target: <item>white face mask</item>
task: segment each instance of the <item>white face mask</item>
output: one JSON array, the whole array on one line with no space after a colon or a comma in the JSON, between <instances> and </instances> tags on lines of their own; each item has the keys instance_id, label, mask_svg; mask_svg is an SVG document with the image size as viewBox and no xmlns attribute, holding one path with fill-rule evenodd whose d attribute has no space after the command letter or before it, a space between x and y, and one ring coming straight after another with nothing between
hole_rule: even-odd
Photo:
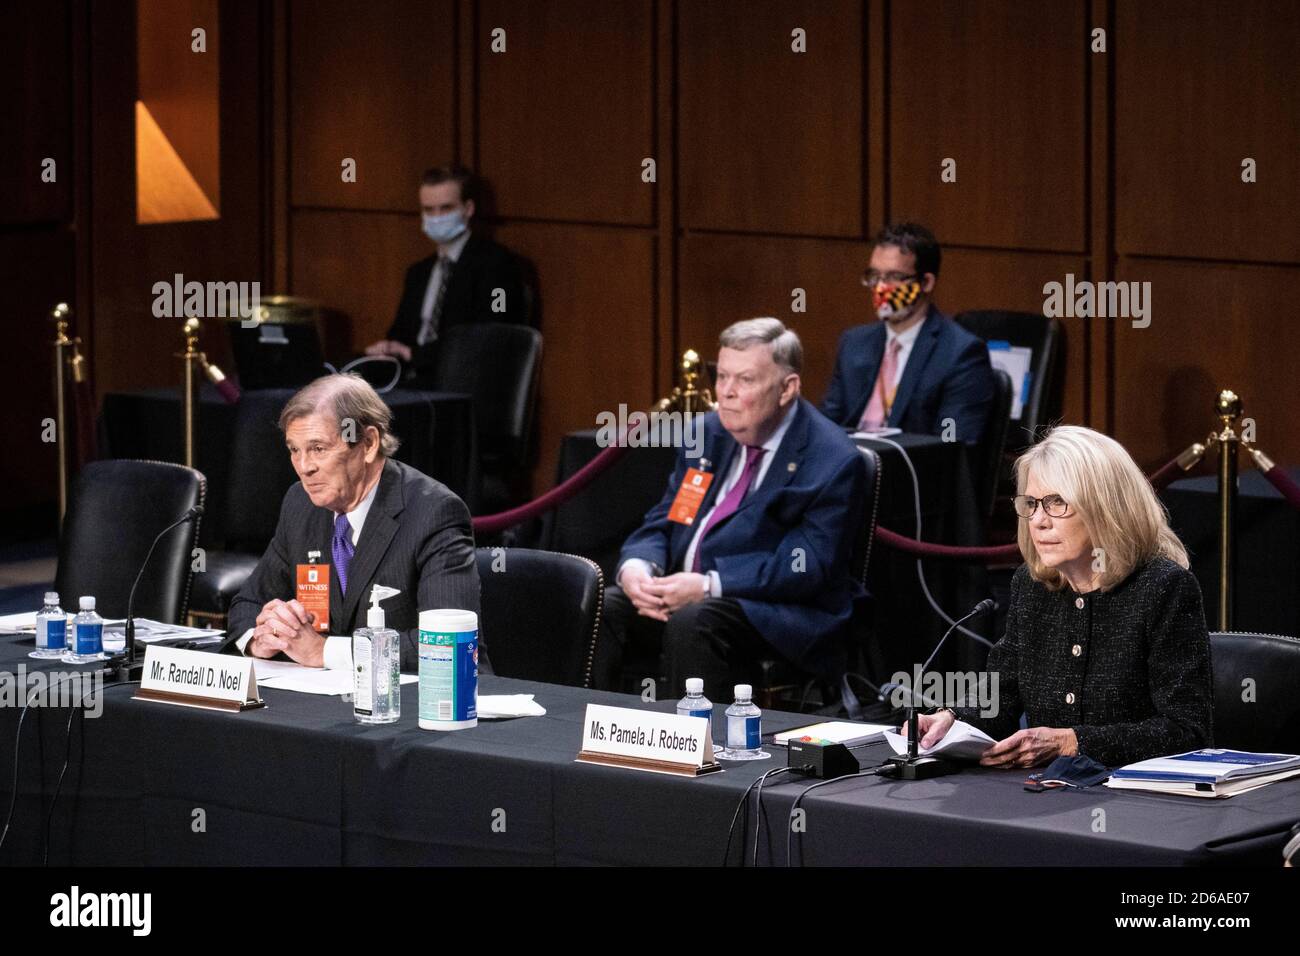
<instances>
[{"instance_id":1,"label":"white face mask","mask_svg":"<svg viewBox=\"0 0 1300 956\"><path fill-rule=\"evenodd\" d=\"M446 244L458 238L467 228L467 224L463 211L459 210L436 216L423 215L423 232L433 241L439 244Z\"/></svg>"}]
</instances>

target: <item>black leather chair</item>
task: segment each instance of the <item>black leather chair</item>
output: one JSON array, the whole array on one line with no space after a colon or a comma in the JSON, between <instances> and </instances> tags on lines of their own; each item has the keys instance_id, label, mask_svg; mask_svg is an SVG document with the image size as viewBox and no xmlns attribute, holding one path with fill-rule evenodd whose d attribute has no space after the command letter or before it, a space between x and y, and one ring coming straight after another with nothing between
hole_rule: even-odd
<instances>
[{"instance_id":1,"label":"black leather chair","mask_svg":"<svg viewBox=\"0 0 1300 956\"><path fill-rule=\"evenodd\" d=\"M476 323L453 326L443 334L435 365L434 384L439 391L467 393L473 397L482 487L477 502L469 502L475 513L491 513L517 503L516 484L527 472L542 350L542 335L535 329L522 325L499 323Z\"/></svg>"},{"instance_id":2,"label":"black leather chair","mask_svg":"<svg viewBox=\"0 0 1300 956\"><path fill-rule=\"evenodd\" d=\"M61 532L55 586L63 606L74 614L81 596L95 596L98 613L105 618L125 618L130 590L156 536L190 509L204 504L206 489L204 475L193 469L170 463L129 460L106 460L87 464L74 481ZM195 519L174 529L160 541L144 571L136 597L134 615L163 622L181 623L190 597L192 551L197 540L199 519Z\"/></svg>"},{"instance_id":3,"label":"black leather chair","mask_svg":"<svg viewBox=\"0 0 1300 956\"><path fill-rule=\"evenodd\" d=\"M1062 404L1062 362L1064 355L1063 329L1060 321L1040 314L997 310L973 310L958 314L954 320L967 330L988 342L1005 342L1014 347L1025 347L1031 349L1029 392L1020 416L1014 422L1007 439L1008 450L1017 452L1035 443L1040 429L1060 416Z\"/></svg>"},{"instance_id":4,"label":"black leather chair","mask_svg":"<svg viewBox=\"0 0 1300 956\"><path fill-rule=\"evenodd\" d=\"M590 688L603 605L604 579L600 567L588 559L572 555L519 548L484 548L477 549L476 557L481 586L481 629L495 675Z\"/></svg>"},{"instance_id":5,"label":"black leather chair","mask_svg":"<svg viewBox=\"0 0 1300 956\"><path fill-rule=\"evenodd\" d=\"M761 686L756 692L762 707L769 708L779 703L800 708L815 685L821 684L821 702L824 706L841 693L843 684L834 685L826 676L811 679L782 660L771 658L761 662L763 677ZM865 588L877 524L881 479L880 458L874 450L859 446L867 465L866 497L851 555L850 571ZM869 595L854 611L845 639L846 668L848 673L874 672L874 665L870 599ZM798 691L798 699L791 699L790 691Z\"/></svg>"},{"instance_id":6,"label":"black leather chair","mask_svg":"<svg viewBox=\"0 0 1300 956\"><path fill-rule=\"evenodd\" d=\"M214 621L224 618L233 599L254 569L274 534L284 493L297 480L278 425L279 413L294 391L286 389L247 391L240 399L230 454L224 514L225 541L223 549L207 551L204 569L195 574L190 614Z\"/></svg>"},{"instance_id":7,"label":"black leather chair","mask_svg":"<svg viewBox=\"0 0 1300 956\"><path fill-rule=\"evenodd\" d=\"M1211 632L1210 640L1213 677L1214 741L1216 747L1258 752L1300 753L1300 640L1294 637L1244 632Z\"/></svg>"},{"instance_id":8,"label":"black leather chair","mask_svg":"<svg viewBox=\"0 0 1300 956\"><path fill-rule=\"evenodd\" d=\"M1003 462L1013 400L1013 383L1009 375L1001 369L993 369L994 383L994 397L989 409L982 442L974 449L971 462L976 496L982 513L987 518L992 514L1003 470Z\"/></svg>"}]
</instances>

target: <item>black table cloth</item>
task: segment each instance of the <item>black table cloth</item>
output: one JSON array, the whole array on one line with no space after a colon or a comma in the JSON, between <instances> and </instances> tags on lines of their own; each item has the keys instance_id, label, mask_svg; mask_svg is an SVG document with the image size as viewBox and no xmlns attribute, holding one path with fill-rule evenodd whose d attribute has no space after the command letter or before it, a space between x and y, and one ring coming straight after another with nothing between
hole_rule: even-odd
<instances>
[{"instance_id":1,"label":"black table cloth","mask_svg":"<svg viewBox=\"0 0 1300 956\"><path fill-rule=\"evenodd\" d=\"M478 480L472 403L469 395L397 389L382 396L393 412L393 432L402 442L395 457L446 484L472 506ZM162 388L129 393L110 393L104 396L100 427L101 457L143 459L172 462L182 462L182 409L179 390ZM200 545L217 549L225 545L223 523L229 459L236 419L236 407L224 402L211 384L201 387L196 442L197 468L206 475L208 503L200 527Z\"/></svg>"},{"instance_id":2,"label":"black table cloth","mask_svg":"<svg viewBox=\"0 0 1300 956\"><path fill-rule=\"evenodd\" d=\"M50 829L49 863L154 865L529 864L719 865L737 801L759 774L784 764L783 750L770 760L726 766L726 771L696 780L574 762L587 702L671 710L672 702L645 705L636 697L491 677L482 682L483 693L533 693L548 712L545 717L480 723L475 729L448 734L416 728L417 685L404 686L401 722L384 728L357 725L343 699L263 689L266 709L228 715L129 699L135 688L108 686L101 717L73 721L71 761ZM805 828L795 845L808 865L1165 865L1248 862L1275 865L1288 828L1300 814L1300 780L1220 801L1107 791L1029 793L1022 789L1023 771L971 770L923 783L858 777L823 787L804 800ZM42 857L42 827L64 759L67 710L32 709L23 728L18 805L0 863L38 864ZM762 795L761 863L785 865L788 812L796 795L812 781L771 779ZM0 707L0 805L8 806L19 707ZM70 666L29 660L30 638L0 637L0 672L14 673L18 665L66 672ZM807 723L807 716L769 712L763 727L768 734ZM744 843L751 853L757 809L751 795ZM878 743L858 751L871 764L885 753ZM720 735L723 704L717 705L714 728Z\"/></svg>"}]
</instances>

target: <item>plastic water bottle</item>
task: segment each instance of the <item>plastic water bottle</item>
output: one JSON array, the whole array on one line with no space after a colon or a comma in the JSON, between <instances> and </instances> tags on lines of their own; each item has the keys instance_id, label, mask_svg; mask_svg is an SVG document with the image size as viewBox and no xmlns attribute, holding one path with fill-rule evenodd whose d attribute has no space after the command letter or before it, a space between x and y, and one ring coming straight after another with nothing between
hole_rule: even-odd
<instances>
[{"instance_id":1,"label":"plastic water bottle","mask_svg":"<svg viewBox=\"0 0 1300 956\"><path fill-rule=\"evenodd\" d=\"M702 717L710 722L709 738L712 742L712 728L711 721L713 710L713 703L703 695L703 681L699 678L688 678L685 682L686 696L677 703L676 713L681 716ZM720 752L723 748L715 743L712 748L714 753Z\"/></svg>"},{"instance_id":2,"label":"plastic water bottle","mask_svg":"<svg viewBox=\"0 0 1300 956\"><path fill-rule=\"evenodd\" d=\"M57 592L46 592L44 596L44 605L36 617L36 650L29 653L30 657L40 659L57 659L64 655L67 644L67 631L68 627L67 614L59 605L59 596Z\"/></svg>"},{"instance_id":3,"label":"plastic water bottle","mask_svg":"<svg viewBox=\"0 0 1300 956\"><path fill-rule=\"evenodd\" d=\"M726 747L718 756L730 760L757 760L770 758L771 754L761 748L761 710L752 703L752 685L739 684L734 686L735 702L726 709L727 726Z\"/></svg>"},{"instance_id":4,"label":"plastic water bottle","mask_svg":"<svg viewBox=\"0 0 1300 956\"><path fill-rule=\"evenodd\" d=\"M83 596L79 598L79 611L73 622L73 634L68 653L64 655L64 660L70 663L87 663L104 659L103 648L103 620L95 611L96 599L92 596Z\"/></svg>"}]
</instances>

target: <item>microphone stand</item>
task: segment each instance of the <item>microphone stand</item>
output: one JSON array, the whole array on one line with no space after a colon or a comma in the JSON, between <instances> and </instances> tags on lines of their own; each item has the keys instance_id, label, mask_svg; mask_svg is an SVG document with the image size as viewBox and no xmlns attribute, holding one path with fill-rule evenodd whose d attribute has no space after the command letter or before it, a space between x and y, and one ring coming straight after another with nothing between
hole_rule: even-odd
<instances>
[{"instance_id":1,"label":"microphone stand","mask_svg":"<svg viewBox=\"0 0 1300 956\"><path fill-rule=\"evenodd\" d=\"M908 691L907 719L908 731L908 754L886 758L887 775L900 780L922 780L959 772L959 764L934 756L919 756L919 713L915 702L919 695L916 688ZM917 674L918 683L922 680L925 672L949 636L964 622L993 608L995 603L990 599L984 599L966 615L953 623L932 652Z\"/></svg>"},{"instance_id":2,"label":"microphone stand","mask_svg":"<svg viewBox=\"0 0 1300 956\"><path fill-rule=\"evenodd\" d=\"M105 664L104 679L108 682L133 682L141 679L143 672L143 662L136 659L136 647L133 609L135 595L149 561L157 545L162 538L181 525L200 517L203 512L203 505L198 505L191 508L179 519L160 532L153 541L142 564L129 594L125 628L125 640L123 653L110 658Z\"/></svg>"}]
</instances>

